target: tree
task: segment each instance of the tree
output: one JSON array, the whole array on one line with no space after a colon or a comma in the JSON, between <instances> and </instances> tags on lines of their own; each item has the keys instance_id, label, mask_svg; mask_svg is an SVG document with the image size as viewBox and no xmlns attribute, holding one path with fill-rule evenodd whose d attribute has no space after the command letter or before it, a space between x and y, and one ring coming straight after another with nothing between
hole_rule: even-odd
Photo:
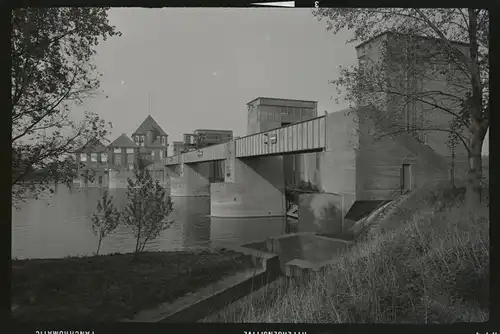
<instances>
[{"instance_id":1,"label":"tree","mask_svg":"<svg viewBox=\"0 0 500 334\"><path fill-rule=\"evenodd\" d=\"M98 200L96 208L97 211L93 213L92 222L92 229L95 235L99 237L96 253L96 255L99 255L102 239L109 235L111 233L118 227L120 219L120 214L114 206L112 202L113 197L108 197L107 191L104 191L101 200Z\"/></svg>"},{"instance_id":2,"label":"tree","mask_svg":"<svg viewBox=\"0 0 500 334\"><path fill-rule=\"evenodd\" d=\"M402 132L440 131L449 133L449 145L453 150L457 142L465 147L468 156L467 203L472 206L477 204L481 197L480 181L482 174L481 152L484 139L489 127L489 66L488 57L489 15L488 10L451 8L438 9L384 8L364 8L348 9L320 8L312 13L320 20L327 20L327 29L336 33L345 28L354 31L353 38L347 41L361 43L388 31L408 43L399 50L390 50L382 57L380 62L370 62L359 67L342 68L339 78L333 81L340 93L342 88L347 90L346 98L353 106L370 105L375 106L378 129L384 128L384 134ZM437 126L431 123L409 125L407 109L411 106L426 107L428 112L445 114L452 117L449 126ZM437 77L447 79L448 85L442 89L425 90L418 87L418 83ZM397 68L388 69L386 60L390 57L401 62ZM387 108L388 101L399 108ZM457 47L455 41L464 43L461 47ZM398 64L393 60L390 64Z\"/></svg>"},{"instance_id":3,"label":"tree","mask_svg":"<svg viewBox=\"0 0 500 334\"><path fill-rule=\"evenodd\" d=\"M123 213L124 222L131 228L136 241L134 253L137 254L144 251L145 247L149 241L153 240L159 236L161 232L171 226L172 222L167 220L173 208L171 197L166 195L165 189L160 185L158 181L154 182L149 171L140 159L134 170L134 178L128 178L127 195L128 202Z\"/></svg>"},{"instance_id":4,"label":"tree","mask_svg":"<svg viewBox=\"0 0 500 334\"><path fill-rule=\"evenodd\" d=\"M12 11L11 57L12 65L11 69L12 165L12 195L14 203L24 200L30 195L36 197L53 183L56 174L60 180L71 180L71 172L76 168L67 157L76 152L90 140L104 138L108 131L108 124L96 114L87 110L83 116L71 114L71 107L80 104L86 99L97 94L99 86L99 75L91 61L96 52L94 48L100 41L121 34L109 24L107 16L108 8L68 7L40 8L17 8ZM44 177L28 180L30 170L50 170L58 165L57 173L46 173Z\"/></svg>"}]
</instances>

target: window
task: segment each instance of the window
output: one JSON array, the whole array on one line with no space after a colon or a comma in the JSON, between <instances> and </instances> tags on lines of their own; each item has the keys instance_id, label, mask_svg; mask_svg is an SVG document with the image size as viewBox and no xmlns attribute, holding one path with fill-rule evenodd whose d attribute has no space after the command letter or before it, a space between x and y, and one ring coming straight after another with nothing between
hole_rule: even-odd
<instances>
[{"instance_id":1,"label":"window","mask_svg":"<svg viewBox=\"0 0 500 334\"><path fill-rule=\"evenodd\" d=\"M101 162L107 162L107 153L101 153Z\"/></svg>"},{"instance_id":2,"label":"window","mask_svg":"<svg viewBox=\"0 0 500 334\"><path fill-rule=\"evenodd\" d=\"M80 161L87 161L87 154L85 153L81 153L80 156Z\"/></svg>"},{"instance_id":3,"label":"window","mask_svg":"<svg viewBox=\"0 0 500 334\"><path fill-rule=\"evenodd\" d=\"M127 154L133 154L134 153L134 149L132 148L127 148L126 151Z\"/></svg>"},{"instance_id":4,"label":"window","mask_svg":"<svg viewBox=\"0 0 500 334\"><path fill-rule=\"evenodd\" d=\"M134 162L134 154L128 154L126 155L127 157L127 163L129 164L133 164Z\"/></svg>"},{"instance_id":5,"label":"window","mask_svg":"<svg viewBox=\"0 0 500 334\"><path fill-rule=\"evenodd\" d=\"M163 157L163 151L160 150L159 153L159 158L162 159Z\"/></svg>"},{"instance_id":6,"label":"window","mask_svg":"<svg viewBox=\"0 0 500 334\"><path fill-rule=\"evenodd\" d=\"M91 161L93 162L97 162L97 158L98 154L96 153L91 153Z\"/></svg>"},{"instance_id":7,"label":"window","mask_svg":"<svg viewBox=\"0 0 500 334\"><path fill-rule=\"evenodd\" d=\"M114 154L114 164L118 166L121 166L122 164L122 155L120 154Z\"/></svg>"},{"instance_id":8,"label":"window","mask_svg":"<svg viewBox=\"0 0 500 334\"><path fill-rule=\"evenodd\" d=\"M152 151L151 152L151 156L154 157L156 155L154 153L156 152Z\"/></svg>"},{"instance_id":9,"label":"window","mask_svg":"<svg viewBox=\"0 0 500 334\"><path fill-rule=\"evenodd\" d=\"M161 140L162 145L165 145L166 138L167 137L163 136L162 135Z\"/></svg>"},{"instance_id":10,"label":"window","mask_svg":"<svg viewBox=\"0 0 500 334\"><path fill-rule=\"evenodd\" d=\"M113 152L116 153L121 153L121 151L122 153L121 148L114 148Z\"/></svg>"}]
</instances>

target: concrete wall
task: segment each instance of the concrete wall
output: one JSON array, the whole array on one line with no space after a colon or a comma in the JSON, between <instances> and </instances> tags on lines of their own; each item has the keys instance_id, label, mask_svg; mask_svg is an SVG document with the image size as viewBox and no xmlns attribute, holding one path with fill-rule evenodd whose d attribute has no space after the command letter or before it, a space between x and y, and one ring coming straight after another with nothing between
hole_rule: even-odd
<instances>
[{"instance_id":1,"label":"concrete wall","mask_svg":"<svg viewBox=\"0 0 500 334\"><path fill-rule=\"evenodd\" d=\"M181 172L179 176L170 178L170 191L172 197L210 196L210 184L208 179L209 171L209 163L199 163L195 164L181 164Z\"/></svg>"},{"instance_id":2,"label":"concrete wall","mask_svg":"<svg viewBox=\"0 0 500 334\"><path fill-rule=\"evenodd\" d=\"M448 165L445 158L427 146L422 144L409 134L403 133L392 136L387 136L376 140L373 134L374 124L367 115L359 114L359 145L356 157L356 200L380 200L393 198L395 193L401 189L401 169L403 164L411 164L411 180L412 188L420 187L426 183L448 178Z\"/></svg>"},{"instance_id":3,"label":"concrete wall","mask_svg":"<svg viewBox=\"0 0 500 334\"><path fill-rule=\"evenodd\" d=\"M230 176L226 178L226 182L220 183L213 183L210 185L211 201L211 215L217 217L248 217L281 216L285 215L284 183L283 168L283 158L279 157L266 157L226 160L226 172L228 165L233 165L228 168L231 169Z\"/></svg>"},{"instance_id":4,"label":"concrete wall","mask_svg":"<svg viewBox=\"0 0 500 334\"><path fill-rule=\"evenodd\" d=\"M340 194L343 198L343 212L345 214L356 199L356 150L358 145L357 128L354 115L344 111L331 113L326 116L326 146L324 152L318 153L319 157L319 182L318 186L323 192Z\"/></svg>"}]
</instances>

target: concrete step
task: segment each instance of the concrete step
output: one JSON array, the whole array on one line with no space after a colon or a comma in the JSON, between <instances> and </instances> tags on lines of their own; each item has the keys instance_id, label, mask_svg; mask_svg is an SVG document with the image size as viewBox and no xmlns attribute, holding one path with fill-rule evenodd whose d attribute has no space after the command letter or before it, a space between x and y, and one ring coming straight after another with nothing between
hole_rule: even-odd
<instances>
[{"instance_id":1,"label":"concrete step","mask_svg":"<svg viewBox=\"0 0 500 334\"><path fill-rule=\"evenodd\" d=\"M153 309L142 311L137 314L131 319L123 319L122 322L195 322L207 316L212 313L260 288L278 277L278 275L273 275L262 268L251 268L229 276L213 284L211 284L193 293L188 294L172 302L164 303Z\"/></svg>"}]
</instances>

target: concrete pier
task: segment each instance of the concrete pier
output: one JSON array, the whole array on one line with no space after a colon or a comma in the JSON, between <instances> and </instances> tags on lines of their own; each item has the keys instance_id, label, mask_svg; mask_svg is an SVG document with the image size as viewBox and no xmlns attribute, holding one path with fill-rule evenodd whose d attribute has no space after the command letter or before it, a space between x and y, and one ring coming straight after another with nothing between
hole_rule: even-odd
<instances>
[{"instance_id":1,"label":"concrete pier","mask_svg":"<svg viewBox=\"0 0 500 334\"><path fill-rule=\"evenodd\" d=\"M180 166L180 172L179 176L171 177L170 186L172 197L203 197L210 196L210 184L208 179L209 171L209 164L201 162L203 163L196 163L190 164L182 163Z\"/></svg>"}]
</instances>

